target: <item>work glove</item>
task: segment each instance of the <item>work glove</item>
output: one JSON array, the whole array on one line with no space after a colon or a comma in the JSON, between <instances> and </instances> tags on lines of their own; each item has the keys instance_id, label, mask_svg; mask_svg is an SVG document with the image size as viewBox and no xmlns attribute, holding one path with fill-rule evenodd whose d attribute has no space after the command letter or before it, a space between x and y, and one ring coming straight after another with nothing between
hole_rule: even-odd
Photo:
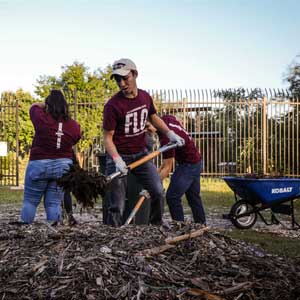
<instances>
[{"instance_id":1,"label":"work glove","mask_svg":"<svg viewBox=\"0 0 300 300\"><path fill-rule=\"evenodd\" d=\"M175 143L180 147L184 146L185 144L185 140L178 135L174 133L175 132L171 130L166 133L166 134L170 141Z\"/></svg>"},{"instance_id":2,"label":"work glove","mask_svg":"<svg viewBox=\"0 0 300 300\"><path fill-rule=\"evenodd\" d=\"M126 164L122 158L121 156L117 156L117 157L113 159L116 166L117 171L120 171L121 172L123 176L127 175L128 171L127 165Z\"/></svg>"}]
</instances>

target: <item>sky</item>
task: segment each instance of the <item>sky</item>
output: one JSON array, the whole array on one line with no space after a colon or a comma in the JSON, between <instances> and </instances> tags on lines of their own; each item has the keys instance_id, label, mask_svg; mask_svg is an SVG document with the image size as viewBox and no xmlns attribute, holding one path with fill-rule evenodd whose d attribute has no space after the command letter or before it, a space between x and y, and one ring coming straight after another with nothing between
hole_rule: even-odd
<instances>
[{"instance_id":1,"label":"sky","mask_svg":"<svg viewBox=\"0 0 300 300\"><path fill-rule=\"evenodd\" d=\"M226 88L284 88L288 86L283 80L288 66L300 52L300 0L135 0L23 0L0 0L0 92L7 90L16 91L19 87L34 94L34 85L39 77L43 75L59 76L62 71L61 67L77 61L83 63L93 71L99 68L104 69L115 60L121 58L131 58L136 64L139 72L138 87L145 89L193 89Z\"/></svg>"}]
</instances>

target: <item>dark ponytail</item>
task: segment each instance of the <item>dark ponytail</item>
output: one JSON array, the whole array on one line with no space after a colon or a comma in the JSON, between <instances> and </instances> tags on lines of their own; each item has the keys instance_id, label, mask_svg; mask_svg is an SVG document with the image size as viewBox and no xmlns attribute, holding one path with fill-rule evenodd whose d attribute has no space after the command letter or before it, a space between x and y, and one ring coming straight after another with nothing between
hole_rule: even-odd
<instances>
[{"instance_id":1,"label":"dark ponytail","mask_svg":"<svg viewBox=\"0 0 300 300\"><path fill-rule=\"evenodd\" d=\"M45 111L51 115L55 120L60 120L58 119L62 118L66 120L70 119L68 105L62 91L58 90L51 90L51 91L48 97L46 98L45 103Z\"/></svg>"}]
</instances>

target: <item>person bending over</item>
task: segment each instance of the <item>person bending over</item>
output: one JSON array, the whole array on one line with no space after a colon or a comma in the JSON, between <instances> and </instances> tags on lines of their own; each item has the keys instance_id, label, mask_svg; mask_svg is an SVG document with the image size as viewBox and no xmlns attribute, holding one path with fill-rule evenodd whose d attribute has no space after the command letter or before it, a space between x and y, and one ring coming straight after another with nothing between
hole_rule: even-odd
<instances>
[{"instance_id":1,"label":"person bending over","mask_svg":"<svg viewBox=\"0 0 300 300\"><path fill-rule=\"evenodd\" d=\"M206 220L205 213L200 195L200 177L202 169L202 161L200 152L197 149L192 139L187 132L182 126L180 122L172 115L166 115L161 118L167 125L171 129L185 140L185 144L183 147L174 149L163 153L163 159L162 164L159 169L160 178L163 179L168 176L172 169L174 159L176 160L177 166L171 178L169 186L166 193L166 200L173 220L184 221L184 214L181 199L184 194L192 211L194 222L205 224ZM158 132L160 144L164 145L168 143L168 137L165 135Z\"/></svg>"},{"instance_id":2,"label":"person bending over","mask_svg":"<svg viewBox=\"0 0 300 300\"><path fill-rule=\"evenodd\" d=\"M61 187L57 186L57 179L70 169L69 168L72 163L72 146L76 144L81 137L80 125L69 117L68 106L63 93L59 90L52 90L44 103L36 103L31 106L30 111L30 118L33 124L35 132L30 152L29 162L26 169L24 189L24 196L23 205L21 213L21 222L29 224L33 222L35 217L37 207L41 201L44 195L44 205L48 222L61 222L61 204L64 193Z\"/></svg>"}]
</instances>

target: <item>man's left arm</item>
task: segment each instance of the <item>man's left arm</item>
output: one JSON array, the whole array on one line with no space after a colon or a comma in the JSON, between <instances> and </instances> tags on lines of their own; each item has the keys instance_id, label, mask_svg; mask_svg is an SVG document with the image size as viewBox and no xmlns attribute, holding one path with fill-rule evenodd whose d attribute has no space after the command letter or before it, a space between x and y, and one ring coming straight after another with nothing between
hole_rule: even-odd
<instances>
[{"instance_id":1,"label":"man's left arm","mask_svg":"<svg viewBox=\"0 0 300 300\"><path fill-rule=\"evenodd\" d=\"M179 147L184 146L185 142L183 138L182 138L178 135L172 130L170 130L163 120L156 114L153 114L149 116L150 121L153 125L153 126L157 128L157 130L168 137L171 142L177 143L177 144Z\"/></svg>"},{"instance_id":2,"label":"man's left arm","mask_svg":"<svg viewBox=\"0 0 300 300\"><path fill-rule=\"evenodd\" d=\"M172 156L171 158L163 159L162 164L159 168L158 170L159 176L160 174L161 180L162 180L168 176L171 171L173 165L173 161L174 159Z\"/></svg>"},{"instance_id":3,"label":"man's left arm","mask_svg":"<svg viewBox=\"0 0 300 300\"><path fill-rule=\"evenodd\" d=\"M163 134L167 134L170 130L163 120L156 114L153 114L149 116L149 119L152 124L157 130Z\"/></svg>"}]
</instances>

